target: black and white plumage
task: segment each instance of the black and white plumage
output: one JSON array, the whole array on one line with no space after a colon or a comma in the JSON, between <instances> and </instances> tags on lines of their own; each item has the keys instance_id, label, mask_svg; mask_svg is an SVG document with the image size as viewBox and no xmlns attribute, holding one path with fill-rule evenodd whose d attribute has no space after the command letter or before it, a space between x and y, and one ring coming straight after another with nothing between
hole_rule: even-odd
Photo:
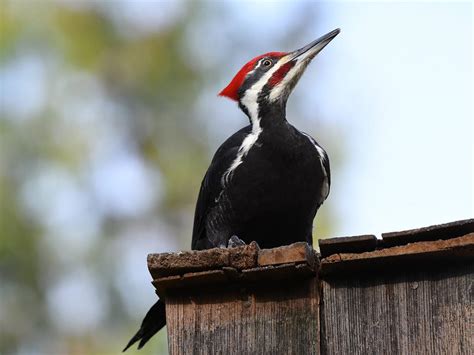
<instances>
[{"instance_id":1,"label":"black and white plumage","mask_svg":"<svg viewBox=\"0 0 474 355\"><path fill-rule=\"evenodd\" d=\"M257 57L246 63L230 83L220 94L237 101L240 108L249 118L250 124L229 137L216 152L202 182L196 207L192 240L192 250L198 250L229 246L229 240L248 243L255 241L263 248L270 248L302 241L312 245L312 224L317 211L328 195L331 181L329 158L321 146L310 136L292 126L286 119L286 102L291 92L311 60L340 32L336 29L298 50L290 53L272 52ZM125 350L138 340L140 348L158 331L166 324L165 303L160 299L148 312L138 332L130 341Z\"/></svg>"},{"instance_id":2,"label":"black and white plumage","mask_svg":"<svg viewBox=\"0 0 474 355\"><path fill-rule=\"evenodd\" d=\"M249 117L250 125L236 132L219 147L203 180L196 207L192 243L192 249L205 249L215 247L226 247L230 238L235 235L247 244L254 240L264 249L304 241L312 245L312 224L317 211L328 195L330 184L330 167L328 155L313 138L292 126L286 119L286 103L289 95L312 58L338 34L340 30L335 30L301 49L291 53L272 52L255 58L244 66L229 85L221 94L237 101L243 112Z\"/></svg>"},{"instance_id":3,"label":"black and white plumage","mask_svg":"<svg viewBox=\"0 0 474 355\"><path fill-rule=\"evenodd\" d=\"M318 208L326 198L329 191L330 179L329 160L325 152L310 138L296 129L285 120L270 128L264 129L241 163L229 174L228 169L234 161L243 141L251 131L250 125L237 132L222 144L216 153L202 183L195 214L192 249L204 249L227 246L229 238L235 235L247 243L255 241L264 249L292 243L298 241L305 241L312 245L312 223Z\"/></svg>"}]
</instances>

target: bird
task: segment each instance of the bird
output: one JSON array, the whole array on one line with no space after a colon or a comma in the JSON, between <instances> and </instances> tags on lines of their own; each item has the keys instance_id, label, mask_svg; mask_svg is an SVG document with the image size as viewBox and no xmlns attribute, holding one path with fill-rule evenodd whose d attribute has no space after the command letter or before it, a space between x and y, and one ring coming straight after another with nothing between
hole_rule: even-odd
<instances>
[{"instance_id":1,"label":"bird","mask_svg":"<svg viewBox=\"0 0 474 355\"><path fill-rule=\"evenodd\" d=\"M288 52L270 52L257 56L244 65L219 95L234 100L249 120L249 124L232 135L218 148L202 181L196 205L191 246L194 251L220 247L233 247L256 242L260 248L271 248L298 242L306 242L312 246L313 221L319 208L327 198L330 190L331 179L329 156L314 138L291 125L286 119L286 105L290 94L313 58L340 33L340 29L335 29L296 51ZM124 350L139 340L139 349L166 324L165 302L159 299L147 313L140 328Z\"/></svg>"}]
</instances>

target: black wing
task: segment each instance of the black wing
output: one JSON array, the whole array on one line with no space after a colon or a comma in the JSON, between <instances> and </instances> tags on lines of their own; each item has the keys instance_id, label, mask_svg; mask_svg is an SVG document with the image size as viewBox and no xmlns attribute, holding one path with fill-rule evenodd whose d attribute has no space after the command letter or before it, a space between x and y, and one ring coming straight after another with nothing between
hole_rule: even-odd
<instances>
[{"instance_id":1,"label":"black wing","mask_svg":"<svg viewBox=\"0 0 474 355\"><path fill-rule=\"evenodd\" d=\"M219 196L223 190L222 177L227 169L228 169L236 157L243 140L251 131L251 126L246 126L227 139L219 148L216 152L202 182L196 206L191 246L193 250L200 249L204 249L208 247L206 232L206 219L210 210L216 205Z\"/></svg>"},{"instance_id":2,"label":"black wing","mask_svg":"<svg viewBox=\"0 0 474 355\"><path fill-rule=\"evenodd\" d=\"M321 162L326 174L327 180L327 189L326 194L323 198L318 207L325 201L328 196L330 191L331 181L330 163L329 158L325 150L313 139L314 143L319 147L318 152L320 155Z\"/></svg>"},{"instance_id":3,"label":"black wing","mask_svg":"<svg viewBox=\"0 0 474 355\"><path fill-rule=\"evenodd\" d=\"M330 163L329 158L326 151L321 147L313 137L308 134L304 132L298 131L307 137L312 143L316 148L320 157L322 164L326 174L328 187L327 185L327 194L321 202L321 205L330 193L331 180Z\"/></svg>"},{"instance_id":4,"label":"black wing","mask_svg":"<svg viewBox=\"0 0 474 355\"><path fill-rule=\"evenodd\" d=\"M327 175L328 191L328 195L330 191L331 182L331 178L330 163L329 158L326 152L323 150L325 154L325 156L323 160L323 165Z\"/></svg>"}]
</instances>

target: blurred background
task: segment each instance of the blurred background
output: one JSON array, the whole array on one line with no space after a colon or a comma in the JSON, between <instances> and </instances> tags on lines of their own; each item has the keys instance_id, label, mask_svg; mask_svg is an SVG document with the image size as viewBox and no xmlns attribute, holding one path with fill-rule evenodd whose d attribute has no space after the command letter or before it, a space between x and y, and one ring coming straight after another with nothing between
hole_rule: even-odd
<instances>
[{"instance_id":1,"label":"blurred background","mask_svg":"<svg viewBox=\"0 0 474 355\"><path fill-rule=\"evenodd\" d=\"M146 266L147 253L189 249L194 208L199 185L212 156L221 142L248 121L233 102L216 96L245 62L262 52L295 50L338 26L343 32L313 61L289 100L288 121L314 136L330 155L333 179L331 194L316 218L314 238L394 231L473 217L473 3L434 2L287 2L106 0L102 1L66 0L59 1L1 0L0 37L0 354L116 354L123 348L156 298ZM162 331L139 354L166 354L166 334Z\"/></svg>"}]
</instances>

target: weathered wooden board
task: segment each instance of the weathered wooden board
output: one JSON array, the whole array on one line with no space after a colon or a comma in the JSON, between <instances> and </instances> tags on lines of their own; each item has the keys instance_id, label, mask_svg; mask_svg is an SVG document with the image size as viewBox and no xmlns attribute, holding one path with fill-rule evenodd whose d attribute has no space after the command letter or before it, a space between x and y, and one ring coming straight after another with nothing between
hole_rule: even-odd
<instances>
[{"instance_id":1,"label":"weathered wooden board","mask_svg":"<svg viewBox=\"0 0 474 355\"><path fill-rule=\"evenodd\" d=\"M271 249L264 249L259 251L258 258L258 266L278 265L292 263L307 263L314 266L316 259L312 247L308 244L304 242L299 242L286 246L284 246Z\"/></svg>"},{"instance_id":2,"label":"weathered wooden board","mask_svg":"<svg viewBox=\"0 0 474 355\"><path fill-rule=\"evenodd\" d=\"M271 249L264 249L260 250L256 242L250 244L233 248L218 248L196 251L185 251L174 253L148 254L148 267L151 274L154 279L171 276L182 275L192 272L199 272L231 267L237 270L244 270L262 266L276 265L292 263L307 263L313 267L316 261L316 257L311 247L306 242L298 242L287 246L283 246Z\"/></svg>"},{"instance_id":3,"label":"weathered wooden board","mask_svg":"<svg viewBox=\"0 0 474 355\"><path fill-rule=\"evenodd\" d=\"M295 282L286 281L270 287L210 293L203 289L202 295L175 295L167 297L166 304L169 351L171 355L188 354L319 354L319 294L317 278L312 278Z\"/></svg>"},{"instance_id":4,"label":"weathered wooden board","mask_svg":"<svg viewBox=\"0 0 474 355\"><path fill-rule=\"evenodd\" d=\"M382 243L383 247L389 247L397 245L400 245L422 241L429 241L443 239L450 239L462 236L470 233L474 233L474 219L466 219L443 224L396 232L384 233L382 235Z\"/></svg>"},{"instance_id":5,"label":"weathered wooden board","mask_svg":"<svg viewBox=\"0 0 474 355\"><path fill-rule=\"evenodd\" d=\"M468 263L474 261L474 232L466 235L446 240L441 240L412 243L405 245L382 249L369 252L357 253L348 253L334 254L321 260L321 273L325 275L332 273L359 273L363 271L371 273L384 271L397 272L403 269L410 269L423 267L430 268L442 266L452 263Z\"/></svg>"},{"instance_id":6,"label":"weathered wooden board","mask_svg":"<svg viewBox=\"0 0 474 355\"><path fill-rule=\"evenodd\" d=\"M361 236L341 237L336 237L332 238L320 239L318 242L321 254L320 256L324 258L333 254L340 253L357 253L375 250L377 246L377 238L373 235L359 235Z\"/></svg>"},{"instance_id":7,"label":"weathered wooden board","mask_svg":"<svg viewBox=\"0 0 474 355\"><path fill-rule=\"evenodd\" d=\"M474 354L474 349L474 276L472 272L474 266L472 265L456 266L442 271L438 269L434 272L407 272L397 275L388 276L360 275L356 277L327 279L322 281L321 336L322 347L320 353L327 354Z\"/></svg>"},{"instance_id":8,"label":"weathered wooden board","mask_svg":"<svg viewBox=\"0 0 474 355\"><path fill-rule=\"evenodd\" d=\"M148 263L158 294L166 301L169 351L171 355L190 354L411 354L474 354L474 220L469 220L384 235L388 242L369 236L327 240L321 243L322 260L305 242L261 251L256 244L236 248L149 255Z\"/></svg>"},{"instance_id":9,"label":"weathered wooden board","mask_svg":"<svg viewBox=\"0 0 474 355\"><path fill-rule=\"evenodd\" d=\"M254 241L250 244L233 248L216 248L198 251L186 251L174 253L149 254L147 260L148 266L150 273L154 279L170 276L181 275L191 272L207 271L224 267L232 267L241 270L256 267L259 249L258 245Z\"/></svg>"}]
</instances>

